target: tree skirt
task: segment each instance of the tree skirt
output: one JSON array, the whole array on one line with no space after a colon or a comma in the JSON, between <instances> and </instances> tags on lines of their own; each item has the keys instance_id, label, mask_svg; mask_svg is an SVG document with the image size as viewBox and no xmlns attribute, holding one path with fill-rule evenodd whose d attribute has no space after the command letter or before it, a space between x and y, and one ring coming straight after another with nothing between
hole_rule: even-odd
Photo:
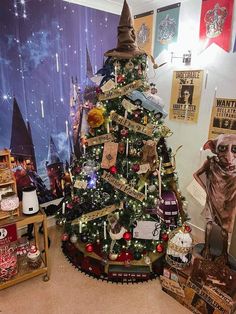
<instances>
[{"instance_id":1,"label":"tree skirt","mask_svg":"<svg viewBox=\"0 0 236 314\"><path fill-rule=\"evenodd\" d=\"M73 244L68 240L66 241L62 241L62 250L65 255L71 264L75 267L80 271L94 278L109 282L120 283L134 283L145 282L149 280L153 280L163 273L164 259L164 254L160 255L152 264L151 266L131 261L130 265L128 266L121 262L117 263L106 259L102 259L99 255L93 254L95 253L90 254L83 252L83 249L77 244Z\"/></svg>"}]
</instances>

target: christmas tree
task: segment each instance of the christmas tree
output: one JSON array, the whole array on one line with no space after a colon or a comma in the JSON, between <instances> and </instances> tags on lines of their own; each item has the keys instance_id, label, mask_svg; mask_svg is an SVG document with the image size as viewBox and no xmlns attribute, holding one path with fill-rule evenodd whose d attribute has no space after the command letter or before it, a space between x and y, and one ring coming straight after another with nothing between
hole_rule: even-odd
<instances>
[{"instance_id":1,"label":"christmas tree","mask_svg":"<svg viewBox=\"0 0 236 314\"><path fill-rule=\"evenodd\" d=\"M89 128L88 134L81 139L82 154L79 159L75 159L72 166L73 184L72 199L68 199L66 209L63 214L66 221L63 239L63 250L70 260L82 270L96 277L122 281L127 277L128 281L145 280L158 273L158 262L163 257L168 239L168 232L183 222L182 198L178 188L171 150L166 145L165 138L173 134L163 123L166 114L161 99L157 96L155 86L148 83L147 78L147 54L137 47L131 14L128 6L125 0L118 28L118 40L117 47L104 53L107 58L103 67L98 73L102 78L100 86L97 90L97 100L93 108L89 110L87 119Z\"/></svg>"}]
</instances>

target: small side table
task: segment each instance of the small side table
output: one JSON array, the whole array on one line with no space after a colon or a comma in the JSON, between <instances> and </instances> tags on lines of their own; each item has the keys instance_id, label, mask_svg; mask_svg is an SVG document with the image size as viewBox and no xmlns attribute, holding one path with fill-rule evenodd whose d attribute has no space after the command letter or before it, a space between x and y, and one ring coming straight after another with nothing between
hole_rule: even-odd
<instances>
[{"instance_id":1,"label":"small side table","mask_svg":"<svg viewBox=\"0 0 236 314\"><path fill-rule=\"evenodd\" d=\"M18 267L18 272L16 276L9 280L4 282L0 283L0 290L10 287L21 282L39 275L43 275L43 281L49 281L48 256L48 241L47 222L47 218L42 208L38 213L33 215L24 215L20 210L20 215L11 219L8 218L0 220L0 228L8 224L16 223L17 229L21 228L30 224L34 224L34 231L35 243L38 248L40 247L38 230L37 226L42 223L43 229L43 253L41 253L42 260L42 264L40 268L36 269L31 269L27 267L23 267L19 262ZM42 248L40 251L42 252Z\"/></svg>"}]
</instances>

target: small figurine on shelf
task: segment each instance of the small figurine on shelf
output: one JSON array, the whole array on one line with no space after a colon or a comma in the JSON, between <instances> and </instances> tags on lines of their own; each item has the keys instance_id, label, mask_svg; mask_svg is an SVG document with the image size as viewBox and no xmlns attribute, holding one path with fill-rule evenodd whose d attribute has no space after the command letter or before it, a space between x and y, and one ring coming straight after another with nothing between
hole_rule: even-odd
<instances>
[{"instance_id":1,"label":"small figurine on shelf","mask_svg":"<svg viewBox=\"0 0 236 314\"><path fill-rule=\"evenodd\" d=\"M32 245L27 255L27 262L29 267L35 269L40 267L42 262L41 256L40 252L35 245Z\"/></svg>"}]
</instances>

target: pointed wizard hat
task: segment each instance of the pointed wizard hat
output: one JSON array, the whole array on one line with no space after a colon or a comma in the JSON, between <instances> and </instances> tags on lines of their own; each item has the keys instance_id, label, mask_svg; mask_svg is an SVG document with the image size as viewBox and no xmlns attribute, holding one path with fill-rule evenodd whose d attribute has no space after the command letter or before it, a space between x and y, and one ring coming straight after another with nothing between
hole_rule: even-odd
<instances>
[{"instance_id":1,"label":"pointed wizard hat","mask_svg":"<svg viewBox=\"0 0 236 314\"><path fill-rule=\"evenodd\" d=\"M118 29L118 33L117 37L118 37L117 47L108 51L103 54L108 57L113 57L123 59L121 58L126 59L132 58L145 53L145 52L139 49L136 42L136 37L133 25L133 21L129 6L128 5L126 1L127 0L124 0L124 2L122 12L120 18Z\"/></svg>"}]
</instances>

